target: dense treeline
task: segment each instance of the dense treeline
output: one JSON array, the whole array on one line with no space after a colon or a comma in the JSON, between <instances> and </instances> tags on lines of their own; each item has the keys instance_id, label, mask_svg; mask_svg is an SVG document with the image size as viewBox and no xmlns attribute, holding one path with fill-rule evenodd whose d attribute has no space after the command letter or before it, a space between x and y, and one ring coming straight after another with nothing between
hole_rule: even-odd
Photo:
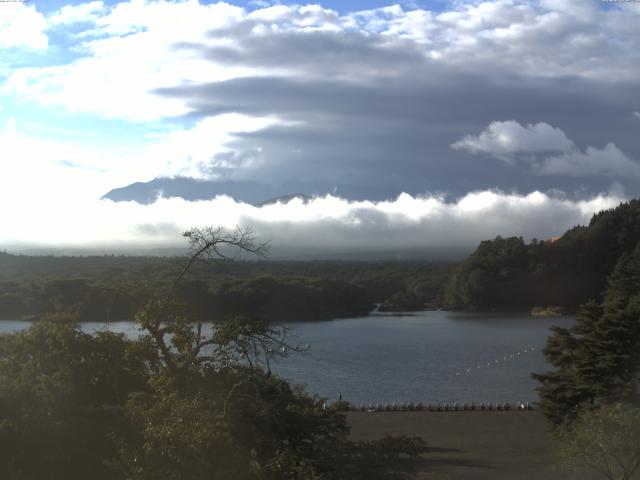
<instances>
[{"instance_id":1,"label":"dense treeline","mask_svg":"<svg viewBox=\"0 0 640 480\"><path fill-rule=\"evenodd\" d=\"M412 300L412 307L417 309L437 302L450 269L450 264L419 262L284 262L247 261L231 262L196 263L176 293L197 312L199 319L220 320L239 314L271 321L318 320L363 315L371 311L376 303L391 305L398 310L406 310L407 304L397 302L408 297ZM140 257L28 257L0 253L0 320L40 316L50 312L71 311L78 314L81 320L106 322L132 319L135 311L148 300L147 292L171 283L176 273L184 263L184 258Z\"/></svg>"},{"instance_id":2,"label":"dense treeline","mask_svg":"<svg viewBox=\"0 0 640 480\"><path fill-rule=\"evenodd\" d=\"M591 299L600 299L606 284L606 279L621 255L632 250L640 239L640 200L633 200L617 207L594 215L588 226L576 226L554 241L539 241L534 239L528 245L519 237L504 238L500 237L482 242L474 253L454 269L444 294L444 301L448 306L459 309L526 308L537 306L558 305L574 311L581 304Z\"/></svg>"},{"instance_id":3,"label":"dense treeline","mask_svg":"<svg viewBox=\"0 0 640 480\"><path fill-rule=\"evenodd\" d=\"M259 277L245 280L225 281L218 285L212 286L203 281L187 281L177 289L176 297L187 304L199 320L224 320L239 314L270 321L316 320L365 315L374 308L364 288L344 282L317 279ZM86 280L76 279L72 280L53 280L40 285L22 285L11 282L0 283L0 318L18 318L28 316L41 316L50 312L69 311L76 313L81 321L92 321L107 322L133 319L134 313L146 301L145 290L131 292L121 286L110 287L91 285Z\"/></svg>"}]
</instances>

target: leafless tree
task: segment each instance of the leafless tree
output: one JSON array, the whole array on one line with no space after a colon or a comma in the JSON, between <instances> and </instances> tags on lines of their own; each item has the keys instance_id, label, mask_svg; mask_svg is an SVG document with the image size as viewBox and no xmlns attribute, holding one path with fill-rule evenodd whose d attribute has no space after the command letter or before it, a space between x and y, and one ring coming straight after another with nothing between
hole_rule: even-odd
<instances>
[{"instance_id":1,"label":"leafless tree","mask_svg":"<svg viewBox=\"0 0 640 480\"><path fill-rule=\"evenodd\" d=\"M268 242L257 242L254 237L252 229L236 226L235 230L229 231L222 227L207 226L209 227L196 227L186 231L181 235L189 241L190 254L186 263L173 282L173 289L177 286L196 261L203 258L208 259L220 259L231 260L239 258L243 253L247 253L262 257L266 255L269 247Z\"/></svg>"},{"instance_id":2,"label":"leafless tree","mask_svg":"<svg viewBox=\"0 0 640 480\"><path fill-rule=\"evenodd\" d=\"M308 351L309 345L300 346L289 343L289 329L284 326L272 325L266 322L240 317L215 325L210 337L203 334L202 322L192 324L182 315L179 304L170 294L156 298L150 302L137 315L138 322L149 334L149 339L160 352L166 366L171 370L176 370L186 365L207 363L221 366L227 364L241 362L252 368L266 368L267 375L271 373L271 362L274 357L281 357L293 352ZM171 290L174 291L198 259L213 259L232 260L237 259L243 254L251 254L264 257L268 250L268 242L259 242L254 239L252 229L237 227L232 231L219 227L195 227L182 234L189 241L190 253L184 265L174 280Z\"/></svg>"}]
</instances>

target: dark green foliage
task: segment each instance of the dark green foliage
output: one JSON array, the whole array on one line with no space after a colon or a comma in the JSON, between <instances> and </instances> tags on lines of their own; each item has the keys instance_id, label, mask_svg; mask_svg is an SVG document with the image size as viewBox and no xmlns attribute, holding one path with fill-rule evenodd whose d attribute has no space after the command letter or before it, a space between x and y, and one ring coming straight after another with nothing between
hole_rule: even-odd
<instances>
[{"instance_id":1,"label":"dark green foliage","mask_svg":"<svg viewBox=\"0 0 640 480\"><path fill-rule=\"evenodd\" d=\"M203 278L191 275L198 259L238 252L261 253L264 244L255 244L250 232L238 229L232 233L214 227L186 231L193 253L173 277L152 271L143 263L142 274L130 274L132 270L118 270L119 279L99 284L76 278L51 278L38 286L7 284L3 302L13 314L32 302L35 314L50 309L67 312L35 322L27 331L0 335L0 478L19 480L84 480L88 478L116 480L196 480L209 479L276 480L409 479L416 457L426 450L421 439L387 438L379 442L350 442L345 417L331 409L324 409L324 400L309 395L271 374L270 363L276 357L299 349L287 343L287 329L268 324L269 318L322 317L365 314L372 305L364 287L338 279L265 277L253 275L233 282L213 282L205 266ZM142 331L137 341L107 333L82 334L75 322L94 314L112 316L115 302L129 305L128 301L145 303L134 316ZM213 313L230 319L212 325L208 335L198 320ZM13 269L16 257L2 254L0 262ZM254 316L254 320L237 316L238 312ZM39 301L26 302L32 296Z\"/></svg>"},{"instance_id":2,"label":"dark green foliage","mask_svg":"<svg viewBox=\"0 0 640 480\"><path fill-rule=\"evenodd\" d=\"M364 315L372 309L374 303L381 302L397 294L405 294L416 298L419 304L438 304L442 287L450 269L448 264L425 263L295 262L197 262L176 287L174 294L187 305L193 318L209 321L229 318L239 314L279 321L315 320ZM31 257L2 254L0 258L0 280L10 277L12 281L0 281L0 319L15 319L41 316L49 312L70 311L77 313L82 321L106 322L132 319L135 311L149 300L149 292L169 287L181 267L175 258L109 257Z\"/></svg>"},{"instance_id":3,"label":"dark green foliage","mask_svg":"<svg viewBox=\"0 0 640 480\"><path fill-rule=\"evenodd\" d=\"M278 321L311 320L366 315L373 307L365 290L361 287L344 282L318 279L276 279L272 277L260 277L244 281L223 283L213 294L213 302L217 310L222 314L222 318L240 314L263 320Z\"/></svg>"},{"instance_id":4,"label":"dark green foliage","mask_svg":"<svg viewBox=\"0 0 640 480\"><path fill-rule=\"evenodd\" d=\"M518 298L513 298L513 291L521 288L521 271L526 268L527 260L527 249L522 238L507 238L497 237L492 241L483 241L472 255L453 271L444 297L447 304L455 308L487 308L498 305L505 306L511 306L520 302Z\"/></svg>"},{"instance_id":5,"label":"dark green foliage","mask_svg":"<svg viewBox=\"0 0 640 480\"><path fill-rule=\"evenodd\" d=\"M459 265L452 273L445 292L445 302L449 307L461 309L522 308L529 309L536 306L560 305L571 311L591 299L599 300L606 285L606 280L620 256L625 252L631 251L640 240L640 200L632 200L613 209L601 212L593 216L588 227L575 227L555 241L533 241L528 245L520 238L501 238L482 242L475 252Z\"/></svg>"},{"instance_id":6,"label":"dark green foliage","mask_svg":"<svg viewBox=\"0 0 640 480\"><path fill-rule=\"evenodd\" d=\"M560 429L555 432L560 449L560 457L564 466L571 470L583 467L587 467L599 473L602 477L612 480L630 480L637 477L636 473L640 467L640 409L627 404L617 403L583 411L579 416L569 427Z\"/></svg>"},{"instance_id":7,"label":"dark green foliage","mask_svg":"<svg viewBox=\"0 0 640 480\"><path fill-rule=\"evenodd\" d=\"M533 375L541 384L539 388L541 410L557 426L575 418L584 406L619 400L636 401L638 396L637 387L640 371L640 242L632 252L621 255L609 279L603 302L599 304L592 302L583 306L579 312L575 326L569 329L555 327L544 351L547 361L555 367L555 371Z\"/></svg>"},{"instance_id":8,"label":"dark green foliage","mask_svg":"<svg viewBox=\"0 0 640 480\"><path fill-rule=\"evenodd\" d=\"M262 367L277 345L286 344L285 332L268 324L241 319L217 325L209 336L186 318L181 304L164 298L151 301L136 316L144 334L135 341L111 333L83 334L69 318L61 316L35 322L27 331L0 335L0 477L14 480L155 479L179 480L222 479L258 480L305 479L380 479L409 478L414 459L426 449L419 439L398 438L369 443L350 443L344 415L323 408L323 401L289 385Z\"/></svg>"},{"instance_id":9,"label":"dark green foliage","mask_svg":"<svg viewBox=\"0 0 640 480\"><path fill-rule=\"evenodd\" d=\"M19 284L12 282L4 282L0 284L0 319L13 319L23 317L41 316L48 313L67 311L72 311L78 314L80 319L84 321L106 322L124 320L130 320L133 316L136 309L142 303L142 298L136 298L125 288L116 288L98 285L90 285L86 280L78 279L69 280L64 279L46 281L41 284Z\"/></svg>"},{"instance_id":10,"label":"dark green foliage","mask_svg":"<svg viewBox=\"0 0 640 480\"><path fill-rule=\"evenodd\" d=\"M420 310L425 308L425 301L419 296L410 292L402 291L395 294L379 306L378 311L403 311Z\"/></svg>"},{"instance_id":11,"label":"dark green foliage","mask_svg":"<svg viewBox=\"0 0 640 480\"><path fill-rule=\"evenodd\" d=\"M5 469L0 477L15 479L35 479L82 478L111 479L112 474L103 463L104 459L114 455L116 451L108 436L125 428L122 407L130 391L146 389L146 376L140 356L121 335L102 333L92 336L83 333L61 316L34 323L28 331L0 336L0 467Z\"/></svg>"}]
</instances>

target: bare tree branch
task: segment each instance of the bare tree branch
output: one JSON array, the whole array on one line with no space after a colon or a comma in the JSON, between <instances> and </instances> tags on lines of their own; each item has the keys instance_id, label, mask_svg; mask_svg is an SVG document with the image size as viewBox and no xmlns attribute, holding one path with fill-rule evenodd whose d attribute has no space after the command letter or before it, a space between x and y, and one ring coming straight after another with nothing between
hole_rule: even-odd
<instances>
[{"instance_id":1,"label":"bare tree branch","mask_svg":"<svg viewBox=\"0 0 640 480\"><path fill-rule=\"evenodd\" d=\"M191 268L196 260L203 258L214 258L228 260L234 260L244 253L249 253L262 257L266 255L269 247L268 242L257 242L254 237L252 229L238 226L232 231L228 231L223 227L196 227L184 232L183 236L188 240L191 253L185 265L174 281L172 288L176 287Z\"/></svg>"}]
</instances>

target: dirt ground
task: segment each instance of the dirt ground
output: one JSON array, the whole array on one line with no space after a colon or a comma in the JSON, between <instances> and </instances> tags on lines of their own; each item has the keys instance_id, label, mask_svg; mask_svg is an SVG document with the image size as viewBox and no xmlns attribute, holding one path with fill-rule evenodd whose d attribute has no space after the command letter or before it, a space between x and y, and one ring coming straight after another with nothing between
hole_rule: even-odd
<instances>
[{"instance_id":1,"label":"dirt ground","mask_svg":"<svg viewBox=\"0 0 640 480\"><path fill-rule=\"evenodd\" d=\"M463 412L353 412L347 414L353 440L373 440L386 435L404 435L421 437L428 443L429 451L419 465L417 479L446 480L474 480L478 479L513 480L593 480L600 478L589 471L569 473L558 468L552 439L545 421L541 414L535 411L522 411Z\"/></svg>"}]
</instances>

